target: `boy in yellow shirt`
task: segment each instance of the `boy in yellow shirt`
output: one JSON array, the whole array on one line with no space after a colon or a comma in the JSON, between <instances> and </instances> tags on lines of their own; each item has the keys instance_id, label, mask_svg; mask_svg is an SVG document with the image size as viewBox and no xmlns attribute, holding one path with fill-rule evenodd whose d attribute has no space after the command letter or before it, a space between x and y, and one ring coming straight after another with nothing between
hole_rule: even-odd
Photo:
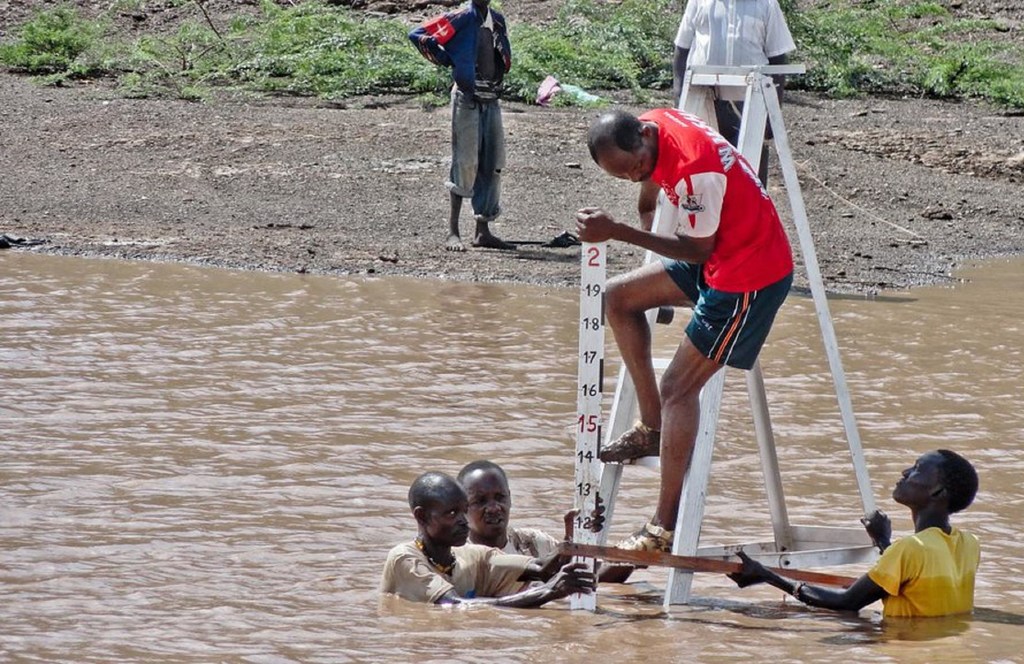
<instances>
[{"instance_id":1,"label":"boy in yellow shirt","mask_svg":"<svg viewBox=\"0 0 1024 664\"><path fill-rule=\"evenodd\" d=\"M741 552L743 571L728 576L742 587L764 582L791 594L808 605L837 610L856 611L878 600L882 600L884 617L933 617L972 612L975 577L980 558L978 537L951 527L948 515L962 511L973 502L978 488L978 477L972 465L960 455L948 450L938 450L921 455L913 467L904 471L893 492L893 499L911 510L916 532L890 546L891 524L883 512L876 512L863 521L869 535L882 552L882 556L872 568L847 589L838 591L791 581L769 570Z\"/></svg>"}]
</instances>

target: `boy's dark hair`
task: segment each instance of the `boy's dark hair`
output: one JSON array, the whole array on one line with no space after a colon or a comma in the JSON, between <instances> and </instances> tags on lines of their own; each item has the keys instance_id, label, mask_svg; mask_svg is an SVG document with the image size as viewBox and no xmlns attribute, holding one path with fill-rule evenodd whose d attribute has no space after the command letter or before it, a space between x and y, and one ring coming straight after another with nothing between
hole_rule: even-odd
<instances>
[{"instance_id":1,"label":"boy's dark hair","mask_svg":"<svg viewBox=\"0 0 1024 664\"><path fill-rule=\"evenodd\" d=\"M411 485L408 494L408 500L410 508L423 507L428 507L448 499L452 491L462 491L461 486L455 480L445 473L431 471L423 474L416 478Z\"/></svg>"},{"instance_id":2,"label":"boy's dark hair","mask_svg":"<svg viewBox=\"0 0 1024 664\"><path fill-rule=\"evenodd\" d=\"M956 513L968 507L973 501L976 495L979 483L976 471L970 462L960 455L949 450L941 449L936 451L944 458L940 467L943 484L949 495L949 513Z\"/></svg>"},{"instance_id":3,"label":"boy's dark hair","mask_svg":"<svg viewBox=\"0 0 1024 664\"><path fill-rule=\"evenodd\" d=\"M457 479L460 484L464 484L465 478L475 471L496 471L508 485L508 479L503 469L497 464L488 460L477 460L465 465L458 473Z\"/></svg>"},{"instance_id":4,"label":"boy's dark hair","mask_svg":"<svg viewBox=\"0 0 1024 664\"><path fill-rule=\"evenodd\" d=\"M588 133L588 146L592 158L596 163L598 153L613 145L624 151L633 152L642 146L641 130L642 126L637 117L627 112L620 110L615 110L601 115L591 126Z\"/></svg>"}]
</instances>

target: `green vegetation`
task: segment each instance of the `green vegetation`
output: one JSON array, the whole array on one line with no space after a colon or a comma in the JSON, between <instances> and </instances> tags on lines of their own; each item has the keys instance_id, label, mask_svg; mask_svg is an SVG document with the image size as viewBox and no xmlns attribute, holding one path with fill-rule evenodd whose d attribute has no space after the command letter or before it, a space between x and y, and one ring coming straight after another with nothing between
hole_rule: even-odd
<instances>
[{"instance_id":1,"label":"green vegetation","mask_svg":"<svg viewBox=\"0 0 1024 664\"><path fill-rule=\"evenodd\" d=\"M117 29L117 18L127 11L147 11L147 0L115 0L105 15L86 19L71 4L40 12L0 44L0 61L13 70L38 76L50 85L77 78L107 76L115 79L125 95L200 99L214 90L228 88L266 94L304 95L337 98L376 93L412 93L436 102L442 100L450 83L448 72L423 60L405 38L409 26L398 20L377 18L312 0L284 7L265 0L255 12L220 23L209 15L203 0L177 0L159 6L184 17L172 29L131 39ZM796 0L782 0L799 48L796 60L808 65L807 75L792 81L790 86L844 96L866 92L951 97L977 97L1024 108L1024 46L995 21L958 19L942 3L916 0L838 0L797 11ZM637 102L671 85L671 44L677 24L681 0L567 0L556 20L545 26L510 22L515 64L506 82L510 98L530 100L547 74L592 91L627 90ZM572 104L568 94L555 99Z\"/></svg>"},{"instance_id":2,"label":"green vegetation","mask_svg":"<svg viewBox=\"0 0 1024 664\"><path fill-rule=\"evenodd\" d=\"M104 31L104 25L98 21L88 21L81 19L73 6L62 6L54 10L41 13L22 27L16 42L0 45L0 61L17 71L53 77L54 81L69 77L86 77L103 73L106 68L99 53L100 38Z\"/></svg>"},{"instance_id":3,"label":"green vegetation","mask_svg":"<svg viewBox=\"0 0 1024 664\"><path fill-rule=\"evenodd\" d=\"M222 76L222 71L231 65L232 59L229 44L221 33L207 25L191 20L180 24L174 32L166 35L147 35L137 40L131 48L126 62L122 65L126 72L119 80L122 92L128 96L158 96L170 94L183 99L199 100L205 97L207 88L219 82L229 83L230 79Z\"/></svg>"},{"instance_id":4,"label":"green vegetation","mask_svg":"<svg viewBox=\"0 0 1024 664\"><path fill-rule=\"evenodd\" d=\"M451 83L447 73L425 62L407 40L408 28L397 21L366 18L357 13L310 3L284 9L267 3L263 7L263 20L253 22L237 35L245 44L234 64L225 72L247 87L265 92L338 98L370 93L439 91Z\"/></svg>"},{"instance_id":5,"label":"green vegetation","mask_svg":"<svg viewBox=\"0 0 1024 664\"><path fill-rule=\"evenodd\" d=\"M1015 107L1024 107L1024 44L1020 38L1009 39L1005 28L993 20L957 19L941 4L934 2L834 2L822 7L796 12L793 6L796 0L783 0L792 32L799 47L799 60L807 64L807 74L793 86L823 91L839 96L848 96L859 92L920 95L938 97L976 97Z\"/></svg>"}]
</instances>

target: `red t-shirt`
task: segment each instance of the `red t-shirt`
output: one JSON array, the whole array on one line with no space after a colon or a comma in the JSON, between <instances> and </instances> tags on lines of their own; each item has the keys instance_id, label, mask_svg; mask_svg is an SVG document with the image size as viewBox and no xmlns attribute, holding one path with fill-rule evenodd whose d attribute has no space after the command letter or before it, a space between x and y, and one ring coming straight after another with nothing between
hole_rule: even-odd
<instances>
[{"instance_id":1,"label":"red t-shirt","mask_svg":"<svg viewBox=\"0 0 1024 664\"><path fill-rule=\"evenodd\" d=\"M658 126L658 157L651 179L661 187L670 203L661 208L660 228L673 230L679 236L704 237L715 235L715 248L703 267L704 280L711 288L732 292L747 292L768 286L790 273L793 267L790 245L773 203L749 164L735 148L698 117L674 109L657 109L640 116L640 121L653 122Z\"/></svg>"}]
</instances>

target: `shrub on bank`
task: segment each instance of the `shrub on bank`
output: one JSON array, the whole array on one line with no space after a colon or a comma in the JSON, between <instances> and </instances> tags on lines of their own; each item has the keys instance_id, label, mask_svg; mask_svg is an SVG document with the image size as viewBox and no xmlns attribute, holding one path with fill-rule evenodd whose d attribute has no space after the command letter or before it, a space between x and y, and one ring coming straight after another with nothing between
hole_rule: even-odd
<instances>
[{"instance_id":1,"label":"shrub on bank","mask_svg":"<svg viewBox=\"0 0 1024 664\"><path fill-rule=\"evenodd\" d=\"M59 75L85 77L102 73L106 70L97 55L99 40L106 28L101 21L82 20L74 6L67 5L39 13L18 30L16 39L9 43L0 44L0 61L16 71L37 75Z\"/></svg>"},{"instance_id":2,"label":"shrub on bank","mask_svg":"<svg viewBox=\"0 0 1024 664\"><path fill-rule=\"evenodd\" d=\"M117 79L124 94L199 98L214 88L232 88L263 93L341 98L366 94L393 93L421 94L441 101L450 82L448 72L424 61L406 40L407 24L309 0L285 7L264 0L255 14L234 17L222 24L208 14L203 0L190 0L191 15L170 30L130 39L113 29L112 15L86 20L70 4L36 14L0 46L0 61L15 71L45 76L44 83L106 74ZM1011 27L990 19L958 19L940 3L914 0L867 4L849 0L798 10L795 0L781 0L799 48L794 60L807 64L807 74L789 83L794 88L820 91L837 96L872 93L984 98L1007 105L1024 108L1024 46L1021 39L1007 39ZM588 90L623 90L642 102L650 90L666 90L671 84L672 39L679 19L678 0L566 0L556 20L544 26L510 22L515 64L506 84L510 98L529 101L547 74ZM568 94L555 98L572 104ZM134 0L143 9L147 0Z\"/></svg>"},{"instance_id":3,"label":"shrub on bank","mask_svg":"<svg viewBox=\"0 0 1024 664\"><path fill-rule=\"evenodd\" d=\"M807 64L807 74L793 82L793 87L824 91L837 96L847 96L859 93L918 95L941 98L978 97L1009 106L1024 107L1024 40L1007 38L1011 27L992 19L956 18L940 3L908 0L882 3L834 2L827 6L801 11L795 10L795 0L781 0L798 47L797 60Z\"/></svg>"}]
</instances>

